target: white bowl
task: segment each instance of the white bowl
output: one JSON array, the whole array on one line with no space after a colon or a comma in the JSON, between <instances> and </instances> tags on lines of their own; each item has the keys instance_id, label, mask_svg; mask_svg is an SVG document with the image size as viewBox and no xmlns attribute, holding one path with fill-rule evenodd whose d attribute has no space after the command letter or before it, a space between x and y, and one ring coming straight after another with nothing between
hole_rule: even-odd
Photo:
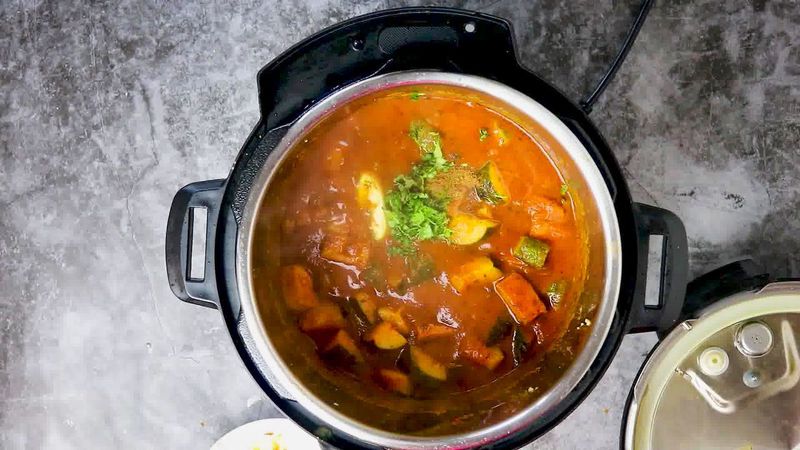
<instances>
[{"instance_id":1,"label":"white bowl","mask_svg":"<svg viewBox=\"0 0 800 450\"><path fill-rule=\"evenodd\" d=\"M211 450L251 450L255 449L266 450L278 449L283 450L321 450L321 446L315 437L308 433L288 419L282 418L274 418L255 421L241 426L227 433L211 446Z\"/></svg>"}]
</instances>

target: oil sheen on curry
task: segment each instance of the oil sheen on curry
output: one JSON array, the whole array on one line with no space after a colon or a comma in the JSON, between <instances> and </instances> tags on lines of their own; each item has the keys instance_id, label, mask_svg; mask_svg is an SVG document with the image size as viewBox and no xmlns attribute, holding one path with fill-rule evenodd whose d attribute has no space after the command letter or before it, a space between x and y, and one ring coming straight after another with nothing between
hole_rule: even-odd
<instances>
[{"instance_id":1,"label":"oil sheen on curry","mask_svg":"<svg viewBox=\"0 0 800 450\"><path fill-rule=\"evenodd\" d=\"M540 355L565 332L585 276L586 245L578 229L569 186L537 142L512 121L482 105L429 85L376 92L342 107L308 131L276 174L259 214L268 222L276 224L271 245L275 253L267 275L254 281L275 283L275 298L270 299L303 341L297 348L312 347L319 364L347 378L379 387L389 395L417 399L442 398L488 385Z\"/></svg>"}]
</instances>

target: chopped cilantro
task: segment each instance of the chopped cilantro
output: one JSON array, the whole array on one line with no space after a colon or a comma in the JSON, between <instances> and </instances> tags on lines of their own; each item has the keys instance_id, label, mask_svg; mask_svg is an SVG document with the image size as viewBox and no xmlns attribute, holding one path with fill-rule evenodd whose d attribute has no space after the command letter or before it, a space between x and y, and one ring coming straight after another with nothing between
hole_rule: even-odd
<instances>
[{"instance_id":1,"label":"chopped cilantro","mask_svg":"<svg viewBox=\"0 0 800 450\"><path fill-rule=\"evenodd\" d=\"M417 241L439 239L446 240L450 234L448 226L449 218L446 212L447 200L434 198L428 190L427 183L439 173L449 170L454 164L443 157L440 134L425 121L416 121L411 124L408 136L418 145L423 158L413 166L409 174L401 175L395 178L393 188L386 196L385 207L387 221L392 233L393 244L389 249L391 254L408 256L415 252L414 245Z\"/></svg>"},{"instance_id":2,"label":"chopped cilantro","mask_svg":"<svg viewBox=\"0 0 800 450\"><path fill-rule=\"evenodd\" d=\"M481 128L479 131L479 140L482 142L486 140L489 136L489 132L488 129L484 128Z\"/></svg>"},{"instance_id":3,"label":"chopped cilantro","mask_svg":"<svg viewBox=\"0 0 800 450\"><path fill-rule=\"evenodd\" d=\"M441 137L439 132L425 121L419 120L412 122L408 133L411 138L418 146L423 156L429 154L433 154L435 160L445 162L442 151Z\"/></svg>"},{"instance_id":4,"label":"chopped cilantro","mask_svg":"<svg viewBox=\"0 0 800 450\"><path fill-rule=\"evenodd\" d=\"M561 196L565 196L567 193L569 189L568 185L565 182L563 185L562 183L560 190L560 194Z\"/></svg>"},{"instance_id":5,"label":"chopped cilantro","mask_svg":"<svg viewBox=\"0 0 800 450\"><path fill-rule=\"evenodd\" d=\"M424 97L424 94L421 92L417 91L413 91L409 94L409 98L413 101L416 101Z\"/></svg>"}]
</instances>

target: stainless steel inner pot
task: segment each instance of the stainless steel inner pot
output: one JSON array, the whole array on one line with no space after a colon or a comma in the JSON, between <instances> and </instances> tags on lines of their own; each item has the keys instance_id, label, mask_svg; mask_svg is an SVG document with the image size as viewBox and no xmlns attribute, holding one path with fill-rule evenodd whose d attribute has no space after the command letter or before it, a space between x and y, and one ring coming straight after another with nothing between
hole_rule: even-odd
<instances>
[{"instance_id":1,"label":"stainless steel inner pot","mask_svg":"<svg viewBox=\"0 0 800 450\"><path fill-rule=\"evenodd\" d=\"M268 158L252 186L244 211L241 230L237 237L236 276L244 320L261 359L270 372L267 377L282 395L299 403L322 422L363 442L388 448L431 448L447 446L466 447L489 443L529 426L544 413L563 400L575 387L590 367L607 335L619 296L622 260L619 227L612 199L599 170L582 143L559 118L533 99L503 84L480 77L453 73L412 71L391 73L367 79L337 90L305 112L290 128ZM506 383L504 390L496 389L496 406L503 405L512 396L518 400L514 408L476 411L476 420L465 429L438 435L405 434L383 429L366 419L343 413L320 389L312 369L294 358L290 367L286 359L291 349L277 347L270 331L270 317L265 315L258 303L272 300L257 297L253 279L257 216L272 178L298 140L331 112L353 100L377 91L416 84L441 85L461 90L491 109L509 117L536 139L570 184L586 235L589 251L585 285L571 327L562 339L572 339L571 346L578 345L579 352L566 351L558 342L551 347L552 362L540 372L554 374L554 382L526 390L524 386L535 382L539 373L517 374L515 383ZM363 399L349 399L363 403L366 412L372 407Z\"/></svg>"}]
</instances>

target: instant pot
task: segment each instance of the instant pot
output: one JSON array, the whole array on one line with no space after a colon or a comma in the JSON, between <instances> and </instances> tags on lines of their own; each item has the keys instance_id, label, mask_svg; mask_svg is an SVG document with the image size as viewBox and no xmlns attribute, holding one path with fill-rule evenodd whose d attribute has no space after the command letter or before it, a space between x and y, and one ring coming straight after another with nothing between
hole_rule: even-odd
<instances>
[{"instance_id":1,"label":"instant pot","mask_svg":"<svg viewBox=\"0 0 800 450\"><path fill-rule=\"evenodd\" d=\"M411 8L378 12L337 24L297 44L264 67L256 76L261 117L239 154L227 179L190 183L176 194L169 214L166 238L167 273L173 293L183 301L219 310L244 365L269 398L291 419L333 446L352 448L514 448L537 438L558 423L584 399L604 373L626 334L647 331L668 332L681 318L685 295L688 260L685 230L678 217L666 210L633 202L614 154L586 114L624 57L651 3L646 0L621 53L596 91L579 107L517 60L511 27L507 21L475 12L438 8ZM599 279L591 305L579 319L591 325L579 351L563 364L563 377L513 414L491 421L481 416L470 429L461 433L436 436L396 433L370 426L341 413L305 388L305 382L287 370L264 329L269 317L261 317L253 295L249 262L254 218L271 176L298 137L330 111L364 93L405 83L445 84L474 91L514 109L542 126L567 150L562 161L584 180L585 190L576 194L592 199L596 208L598 229L596 251L600 256L591 277ZM664 236L657 303L645 304L650 236ZM206 234L200 277L192 267L194 234ZM204 208L208 215L206 230L196 230L193 211Z\"/></svg>"}]
</instances>

